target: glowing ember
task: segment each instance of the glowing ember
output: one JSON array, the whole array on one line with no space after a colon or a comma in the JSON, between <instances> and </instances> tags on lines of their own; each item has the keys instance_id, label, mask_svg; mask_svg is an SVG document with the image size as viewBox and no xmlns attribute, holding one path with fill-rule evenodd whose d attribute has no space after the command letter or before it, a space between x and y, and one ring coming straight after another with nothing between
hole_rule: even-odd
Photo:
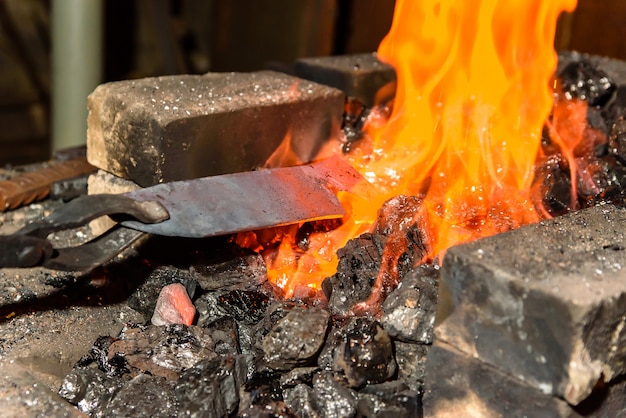
<instances>
[{"instance_id":1,"label":"glowing ember","mask_svg":"<svg viewBox=\"0 0 626 418\"><path fill-rule=\"evenodd\" d=\"M316 289L322 280L334 273L337 261L335 252L350 239L368 230L376 218L377 210L391 197L403 194L423 197L423 213L419 214L420 225L428 231L430 259L453 245L514 228L541 219L531 198L534 166L540 148L542 128L552 108L553 98L550 82L556 67L556 56L553 46L557 17L562 11L574 9L577 0L397 0L392 28L378 49L379 58L395 67L397 75L397 91L390 116L374 115L367 126L367 137L345 157L376 187L377 195L342 194L342 201L349 212L340 228L309 234L306 249L299 249L293 237L282 239L280 250L265 254L271 278L289 297L301 285Z\"/></svg>"}]
</instances>

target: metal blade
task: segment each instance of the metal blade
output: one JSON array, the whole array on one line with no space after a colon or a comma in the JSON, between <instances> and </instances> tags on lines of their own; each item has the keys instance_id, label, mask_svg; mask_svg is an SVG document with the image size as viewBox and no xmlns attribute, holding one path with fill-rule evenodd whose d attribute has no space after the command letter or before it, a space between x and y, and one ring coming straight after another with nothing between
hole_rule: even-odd
<instances>
[{"instance_id":1,"label":"metal blade","mask_svg":"<svg viewBox=\"0 0 626 418\"><path fill-rule=\"evenodd\" d=\"M334 192L338 190L348 190L362 178L356 170L341 158L336 156L315 164L261 170L173 182L125 193L130 198L141 201L156 201L162 204L170 215L169 219L159 223L147 224L131 220L121 221L122 225L137 230L158 235L199 238L222 235L314 220L342 217L345 212Z\"/></svg>"}]
</instances>

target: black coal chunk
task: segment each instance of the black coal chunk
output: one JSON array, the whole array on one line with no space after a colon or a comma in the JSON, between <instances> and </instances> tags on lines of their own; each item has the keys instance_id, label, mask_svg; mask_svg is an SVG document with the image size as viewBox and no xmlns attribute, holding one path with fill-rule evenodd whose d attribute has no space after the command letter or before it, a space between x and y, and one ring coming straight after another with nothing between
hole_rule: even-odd
<instances>
[{"instance_id":1,"label":"black coal chunk","mask_svg":"<svg viewBox=\"0 0 626 418\"><path fill-rule=\"evenodd\" d=\"M607 126L610 127L621 117L626 116L626 84L622 84L617 87L609 102L602 108L602 114L606 121Z\"/></svg>"},{"instance_id":2,"label":"black coal chunk","mask_svg":"<svg viewBox=\"0 0 626 418\"><path fill-rule=\"evenodd\" d=\"M294 307L282 318L272 328L263 340L262 345L265 361L270 368L278 370L289 370L297 366L303 366L313 364L317 354L323 346L329 323L330 313L323 309L316 307Z\"/></svg>"},{"instance_id":3,"label":"black coal chunk","mask_svg":"<svg viewBox=\"0 0 626 418\"><path fill-rule=\"evenodd\" d=\"M421 412L421 393L411 390L404 383L397 381L367 386L359 392L359 400L357 406L359 416L366 417L376 417L385 416L397 418L409 418L418 417Z\"/></svg>"},{"instance_id":4,"label":"black coal chunk","mask_svg":"<svg viewBox=\"0 0 626 418\"><path fill-rule=\"evenodd\" d=\"M307 384L312 384L312 379L315 374L320 371L319 367L299 367L291 370L284 374L280 378L280 384L282 388L290 388L302 383Z\"/></svg>"},{"instance_id":5,"label":"black coal chunk","mask_svg":"<svg viewBox=\"0 0 626 418\"><path fill-rule=\"evenodd\" d=\"M608 152L613 155L624 165L626 165L626 115L618 118L614 125L612 126L611 131L608 138Z\"/></svg>"},{"instance_id":6,"label":"black coal chunk","mask_svg":"<svg viewBox=\"0 0 626 418\"><path fill-rule=\"evenodd\" d=\"M423 387L424 383L425 370L427 355L431 345L408 343L400 341L394 341L395 357L398 367L397 379L405 383L412 391L421 391Z\"/></svg>"},{"instance_id":7,"label":"black coal chunk","mask_svg":"<svg viewBox=\"0 0 626 418\"><path fill-rule=\"evenodd\" d=\"M378 294L378 300L382 301L398 284L403 276L427 255L427 250L425 233L418 224L422 200L417 197L400 195L388 200L379 211L372 233L366 233L350 241L337 252L339 260L337 273L324 281L322 288L328 300L328 305L332 314L336 316L349 316L353 307L358 303L367 301L375 287ZM380 276L379 273L384 262L388 264ZM382 260L384 252L386 260Z\"/></svg>"},{"instance_id":8,"label":"black coal chunk","mask_svg":"<svg viewBox=\"0 0 626 418\"><path fill-rule=\"evenodd\" d=\"M366 317L358 317L348 320L346 325L335 330L327 340L326 344L318 358L318 365L324 370L330 370L341 373L345 376L348 385L355 388L374 383L381 383L389 379L396 373L397 365L393 355L393 349L390 337L378 322Z\"/></svg>"},{"instance_id":9,"label":"black coal chunk","mask_svg":"<svg viewBox=\"0 0 626 418\"><path fill-rule=\"evenodd\" d=\"M391 337L402 341L417 342L428 344L432 343L437 300L439 272L438 265L426 264L415 269L403 277L402 281L396 289L390 293L383 304L383 314L380 321L382 325Z\"/></svg>"},{"instance_id":10,"label":"black coal chunk","mask_svg":"<svg viewBox=\"0 0 626 418\"><path fill-rule=\"evenodd\" d=\"M590 174L590 178L591 182L578 181L578 194L581 200L585 202L583 207L591 207L599 204L610 203L620 206L624 205L626 193L626 167L620 163L614 155L608 155L592 163L587 169Z\"/></svg>"},{"instance_id":11,"label":"black coal chunk","mask_svg":"<svg viewBox=\"0 0 626 418\"><path fill-rule=\"evenodd\" d=\"M231 317L224 317L204 326L212 340L214 345L214 350L216 354L224 355L228 354L235 355L241 352L239 341L239 331L236 320Z\"/></svg>"},{"instance_id":12,"label":"black coal chunk","mask_svg":"<svg viewBox=\"0 0 626 418\"><path fill-rule=\"evenodd\" d=\"M561 80L563 90L567 98L578 98L586 101L593 106L601 106L607 102L615 89L615 84L604 71L597 67L587 60L583 58L579 60L573 61L564 67L558 74Z\"/></svg>"},{"instance_id":13,"label":"black coal chunk","mask_svg":"<svg viewBox=\"0 0 626 418\"><path fill-rule=\"evenodd\" d=\"M115 355L109 358L109 349L111 345L116 340L112 337L108 336L99 336L96 340L88 352L80 358L75 367L85 367L94 366L94 365L109 376L121 376L128 372L127 364L123 357Z\"/></svg>"},{"instance_id":14,"label":"black coal chunk","mask_svg":"<svg viewBox=\"0 0 626 418\"><path fill-rule=\"evenodd\" d=\"M265 292L257 290L253 290L234 289L231 290L208 292L200 296L195 304L199 316L198 321L198 325L203 326L216 320L225 317L232 317L241 323L250 324L255 324L262 319L271 300L270 296Z\"/></svg>"},{"instance_id":15,"label":"black coal chunk","mask_svg":"<svg viewBox=\"0 0 626 418\"><path fill-rule=\"evenodd\" d=\"M351 240L342 248L337 251L339 259L337 273L324 281L322 287L328 299L329 307L334 315L346 316L351 312L351 308L357 303L366 300L371 293L380 268L385 241L385 237L379 234L366 233Z\"/></svg>"},{"instance_id":16,"label":"black coal chunk","mask_svg":"<svg viewBox=\"0 0 626 418\"><path fill-rule=\"evenodd\" d=\"M165 286L174 283L179 283L185 286L188 294L193 298L197 284L188 271L172 266L159 266L153 270L143 284L139 286L131 296L128 302L129 306L142 314L148 322L152 317L160 291Z\"/></svg>"},{"instance_id":17,"label":"black coal chunk","mask_svg":"<svg viewBox=\"0 0 626 418\"><path fill-rule=\"evenodd\" d=\"M106 417L129 417L144 418L161 417L166 418L178 415L178 406L174 391L175 383L164 379L144 374L139 374L122 387L104 409L101 416Z\"/></svg>"},{"instance_id":18,"label":"black coal chunk","mask_svg":"<svg viewBox=\"0 0 626 418\"><path fill-rule=\"evenodd\" d=\"M557 155L553 155L535 167L535 188L537 195L536 199L541 202L543 206L550 215L555 216L559 216L569 212L571 204L571 182L570 173L564 161Z\"/></svg>"},{"instance_id":19,"label":"black coal chunk","mask_svg":"<svg viewBox=\"0 0 626 418\"><path fill-rule=\"evenodd\" d=\"M285 390L285 402L289 407L297 416L306 417L351 417L356 416L356 405L358 401L358 394L354 391L344 386L338 378L329 372L320 372L313 377L313 387L303 384L298 384L294 388Z\"/></svg>"},{"instance_id":20,"label":"black coal chunk","mask_svg":"<svg viewBox=\"0 0 626 418\"><path fill-rule=\"evenodd\" d=\"M117 354L123 356L130 367L141 372L145 372L172 380L176 380L181 372L202 360L216 358L215 345L208 331L200 327L194 326L190 327L180 324L165 326L152 326L132 328L125 330L121 338L114 342L109 349L109 357Z\"/></svg>"},{"instance_id":21,"label":"black coal chunk","mask_svg":"<svg viewBox=\"0 0 626 418\"><path fill-rule=\"evenodd\" d=\"M124 382L121 378L113 376L108 376L99 369L92 367L75 367L64 379L58 392L60 396L72 404L77 406L80 411L89 415L93 415L105 408L113 397L120 389L123 386Z\"/></svg>"},{"instance_id":22,"label":"black coal chunk","mask_svg":"<svg viewBox=\"0 0 626 418\"><path fill-rule=\"evenodd\" d=\"M229 290L233 289L244 290L253 290L267 282L267 273L265 263L261 255L250 250L244 249L235 245L229 245L223 249L212 254L195 261L190 270L192 277L196 279L202 289L210 291L213 290Z\"/></svg>"},{"instance_id":23,"label":"black coal chunk","mask_svg":"<svg viewBox=\"0 0 626 418\"><path fill-rule=\"evenodd\" d=\"M179 415L183 416L212 417L222 417L231 415L236 411L239 404L239 391L244 382L246 366L244 358L240 356L220 356L212 360L203 360L183 372L176 386L175 392L179 407Z\"/></svg>"}]
</instances>

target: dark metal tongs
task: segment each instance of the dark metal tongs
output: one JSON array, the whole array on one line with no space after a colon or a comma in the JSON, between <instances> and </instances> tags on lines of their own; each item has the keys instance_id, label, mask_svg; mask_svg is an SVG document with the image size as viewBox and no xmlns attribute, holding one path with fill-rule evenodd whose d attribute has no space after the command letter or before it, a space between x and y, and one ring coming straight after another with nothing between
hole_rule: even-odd
<instances>
[{"instance_id":1,"label":"dark metal tongs","mask_svg":"<svg viewBox=\"0 0 626 418\"><path fill-rule=\"evenodd\" d=\"M110 260L146 233L179 237L200 238L223 235L315 220L342 217L345 213L336 195L339 190L350 191L357 185L366 183L357 171L338 155L315 163L306 165L268 169L166 183L118 195L106 194L82 196L66 204L43 220L28 225L11 235L0 237L0 267L28 267L41 266L62 271L87 271ZM85 226L89 221L105 215L110 216L119 223L107 232L91 241L75 247L55 248L47 238L51 233Z\"/></svg>"},{"instance_id":2,"label":"dark metal tongs","mask_svg":"<svg viewBox=\"0 0 626 418\"><path fill-rule=\"evenodd\" d=\"M137 240L143 233L139 231L116 226L88 243L74 247L55 249L47 237L52 233L81 227L94 219L107 215L117 215L134 219L147 224L160 222L168 218L169 214L159 202L139 202L123 195L101 194L99 195L83 196L71 201L41 221L32 223L19 230L12 235L0 236L0 267L18 267L22 268L40 266L62 271L87 271L110 260Z\"/></svg>"}]
</instances>

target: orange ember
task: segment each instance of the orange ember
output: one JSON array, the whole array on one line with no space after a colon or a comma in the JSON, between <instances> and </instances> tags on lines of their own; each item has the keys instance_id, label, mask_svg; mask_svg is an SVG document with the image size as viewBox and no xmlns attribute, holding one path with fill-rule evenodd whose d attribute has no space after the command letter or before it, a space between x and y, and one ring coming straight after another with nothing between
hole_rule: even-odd
<instances>
[{"instance_id":1,"label":"orange ember","mask_svg":"<svg viewBox=\"0 0 626 418\"><path fill-rule=\"evenodd\" d=\"M265 254L271 280L289 296L318 288L322 280L335 272L337 261L336 251L350 239L370 229L380 207L389 199L400 194L418 196L423 199L420 223L430 237L428 258L432 259L453 245L511 229L541 219L531 198L534 169L540 148L542 129L553 107L553 94L550 83L558 61L553 46L557 18L561 12L574 10L577 0L397 0L392 28L379 47L378 57L396 68L397 88L390 115L377 114L371 117L366 128L367 135L346 157L374 187L376 194L366 196L356 193L344 193L340 197L348 213L339 227L330 231L320 230L309 236L306 250L299 250L292 234L281 235L280 249ZM577 144L559 144L573 148Z\"/></svg>"}]
</instances>

